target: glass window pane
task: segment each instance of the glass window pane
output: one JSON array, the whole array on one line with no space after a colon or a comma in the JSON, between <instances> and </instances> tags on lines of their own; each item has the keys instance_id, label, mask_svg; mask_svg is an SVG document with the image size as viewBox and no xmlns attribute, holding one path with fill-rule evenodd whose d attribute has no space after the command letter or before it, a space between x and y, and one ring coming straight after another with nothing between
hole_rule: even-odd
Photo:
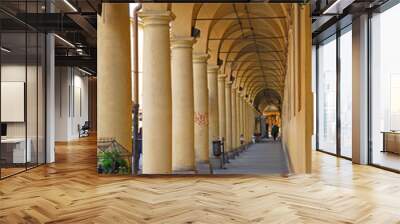
<instances>
[{"instance_id":1,"label":"glass window pane","mask_svg":"<svg viewBox=\"0 0 400 224\"><path fill-rule=\"evenodd\" d=\"M25 170L26 162L30 160L30 148L26 141L26 125L25 112L26 76L27 72L26 59L26 32L3 32L1 35L1 47L8 50L1 50L1 100L1 124L2 128L1 145L1 169L2 178Z\"/></svg>"},{"instance_id":2,"label":"glass window pane","mask_svg":"<svg viewBox=\"0 0 400 224\"><path fill-rule=\"evenodd\" d=\"M332 153L336 153L336 40L333 36L333 40L319 46L318 51L318 149Z\"/></svg>"},{"instance_id":3,"label":"glass window pane","mask_svg":"<svg viewBox=\"0 0 400 224\"><path fill-rule=\"evenodd\" d=\"M400 39L400 30L395 28L400 20L400 5L397 5L392 8L380 14L374 15L371 21L372 25L372 75L371 79L372 97L371 101L372 141L372 163L393 169L400 170L400 112L400 106L398 97L400 94L400 66L399 59L400 45L398 40Z\"/></svg>"},{"instance_id":4,"label":"glass window pane","mask_svg":"<svg viewBox=\"0 0 400 224\"><path fill-rule=\"evenodd\" d=\"M27 93L26 97L27 109L26 107L27 115L27 137L28 149L30 148L31 153L28 155L31 157L27 164L28 168L33 167L37 165L38 156L37 152L38 146L37 136L38 128L37 122L38 122L37 106L38 104L37 100L38 96L38 91L37 87L38 79L38 51L37 47L38 43L38 36L36 32L27 32L27 76L26 85Z\"/></svg>"},{"instance_id":5,"label":"glass window pane","mask_svg":"<svg viewBox=\"0 0 400 224\"><path fill-rule=\"evenodd\" d=\"M0 87L1 93L1 129L2 137L0 147L0 178L6 177L36 166L41 163L45 162L45 72L44 68L46 55L45 50L45 35L9 16L0 11L0 17L8 22L6 23L0 23L0 35L1 55L0 60L1 74L0 79L1 83ZM45 0L28 2L20 1L10 1L6 2L0 1L0 7L7 9L7 11L22 14L26 12L31 13L43 12Z\"/></svg>"},{"instance_id":6,"label":"glass window pane","mask_svg":"<svg viewBox=\"0 0 400 224\"><path fill-rule=\"evenodd\" d=\"M343 34L340 38L340 96L340 109L341 131L341 155L347 157L352 158L352 34L351 30Z\"/></svg>"}]
</instances>

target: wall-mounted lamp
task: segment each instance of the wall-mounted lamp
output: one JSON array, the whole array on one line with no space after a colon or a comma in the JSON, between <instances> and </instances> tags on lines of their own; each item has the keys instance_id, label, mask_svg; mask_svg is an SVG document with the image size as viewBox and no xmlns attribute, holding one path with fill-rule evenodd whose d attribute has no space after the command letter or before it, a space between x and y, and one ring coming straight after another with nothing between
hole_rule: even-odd
<instances>
[{"instance_id":1,"label":"wall-mounted lamp","mask_svg":"<svg viewBox=\"0 0 400 224\"><path fill-rule=\"evenodd\" d=\"M198 29L194 27L192 27L191 34L191 36L196 38L199 37L200 37L200 35L201 31Z\"/></svg>"},{"instance_id":2,"label":"wall-mounted lamp","mask_svg":"<svg viewBox=\"0 0 400 224\"><path fill-rule=\"evenodd\" d=\"M223 60L219 58L217 60L217 65L220 66L223 64Z\"/></svg>"}]
</instances>

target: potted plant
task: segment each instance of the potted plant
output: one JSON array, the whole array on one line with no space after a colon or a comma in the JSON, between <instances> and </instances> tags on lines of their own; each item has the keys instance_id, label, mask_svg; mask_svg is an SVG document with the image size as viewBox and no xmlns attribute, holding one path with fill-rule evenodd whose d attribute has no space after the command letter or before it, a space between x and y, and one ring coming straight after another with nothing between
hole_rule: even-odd
<instances>
[{"instance_id":1,"label":"potted plant","mask_svg":"<svg viewBox=\"0 0 400 224\"><path fill-rule=\"evenodd\" d=\"M110 174L128 174L129 172L129 166L127 161L122 154L121 150L117 148L113 147L112 148L111 150L103 151L99 152L99 162L98 171L99 173Z\"/></svg>"}]
</instances>

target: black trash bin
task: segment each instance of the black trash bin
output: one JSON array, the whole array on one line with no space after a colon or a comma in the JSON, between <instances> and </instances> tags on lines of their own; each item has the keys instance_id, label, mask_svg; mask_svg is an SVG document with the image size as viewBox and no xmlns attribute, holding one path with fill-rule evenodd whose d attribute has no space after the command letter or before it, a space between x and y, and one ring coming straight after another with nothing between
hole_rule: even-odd
<instances>
[{"instance_id":1,"label":"black trash bin","mask_svg":"<svg viewBox=\"0 0 400 224\"><path fill-rule=\"evenodd\" d=\"M217 157L221 156L222 152L221 145L221 141L219 140L215 140L212 142L213 150L213 154L216 158Z\"/></svg>"}]
</instances>

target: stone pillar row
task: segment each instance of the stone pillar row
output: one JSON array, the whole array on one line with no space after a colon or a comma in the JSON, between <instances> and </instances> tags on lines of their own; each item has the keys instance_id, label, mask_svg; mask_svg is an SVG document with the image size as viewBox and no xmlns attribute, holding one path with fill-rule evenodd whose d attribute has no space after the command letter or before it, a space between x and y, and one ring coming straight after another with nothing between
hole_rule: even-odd
<instances>
[{"instance_id":1,"label":"stone pillar row","mask_svg":"<svg viewBox=\"0 0 400 224\"><path fill-rule=\"evenodd\" d=\"M241 126L241 119L240 102L241 101L239 89L237 89L236 96L236 112L237 110L236 119L236 126L237 124L236 130L237 147L241 146L240 145Z\"/></svg>"},{"instance_id":2,"label":"stone pillar row","mask_svg":"<svg viewBox=\"0 0 400 224\"><path fill-rule=\"evenodd\" d=\"M236 107L236 88L232 87L231 92L231 99L232 117L232 148L235 149L238 147L237 128L236 118L237 114Z\"/></svg>"},{"instance_id":3,"label":"stone pillar row","mask_svg":"<svg viewBox=\"0 0 400 224\"><path fill-rule=\"evenodd\" d=\"M249 107L244 100L244 96L236 88L232 88L232 82L228 80L226 76L218 73L218 65L207 65L208 55L193 52L193 45L196 40L192 37L170 37L170 23L174 16L170 11L163 11L145 9L138 13L143 22L144 43L143 62L143 174L169 174L173 172L193 172L199 163L208 163L212 152L211 142L221 137L225 137L225 148L228 153L238 147L241 134L249 136ZM99 36L98 41L99 74L98 79L98 96L99 104L98 113L99 137L115 137L127 150L131 149L131 83L130 52L129 15L128 4L103 4L103 15L99 16L98 23Z\"/></svg>"},{"instance_id":4,"label":"stone pillar row","mask_svg":"<svg viewBox=\"0 0 400 224\"><path fill-rule=\"evenodd\" d=\"M225 151L229 154L231 153L232 149L232 115L231 96L231 87L232 83L230 81L226 81L225 86L225 110L226 126L226 130L225 128L226 133L225 144Z\"/></svg>"}]
</instances>

